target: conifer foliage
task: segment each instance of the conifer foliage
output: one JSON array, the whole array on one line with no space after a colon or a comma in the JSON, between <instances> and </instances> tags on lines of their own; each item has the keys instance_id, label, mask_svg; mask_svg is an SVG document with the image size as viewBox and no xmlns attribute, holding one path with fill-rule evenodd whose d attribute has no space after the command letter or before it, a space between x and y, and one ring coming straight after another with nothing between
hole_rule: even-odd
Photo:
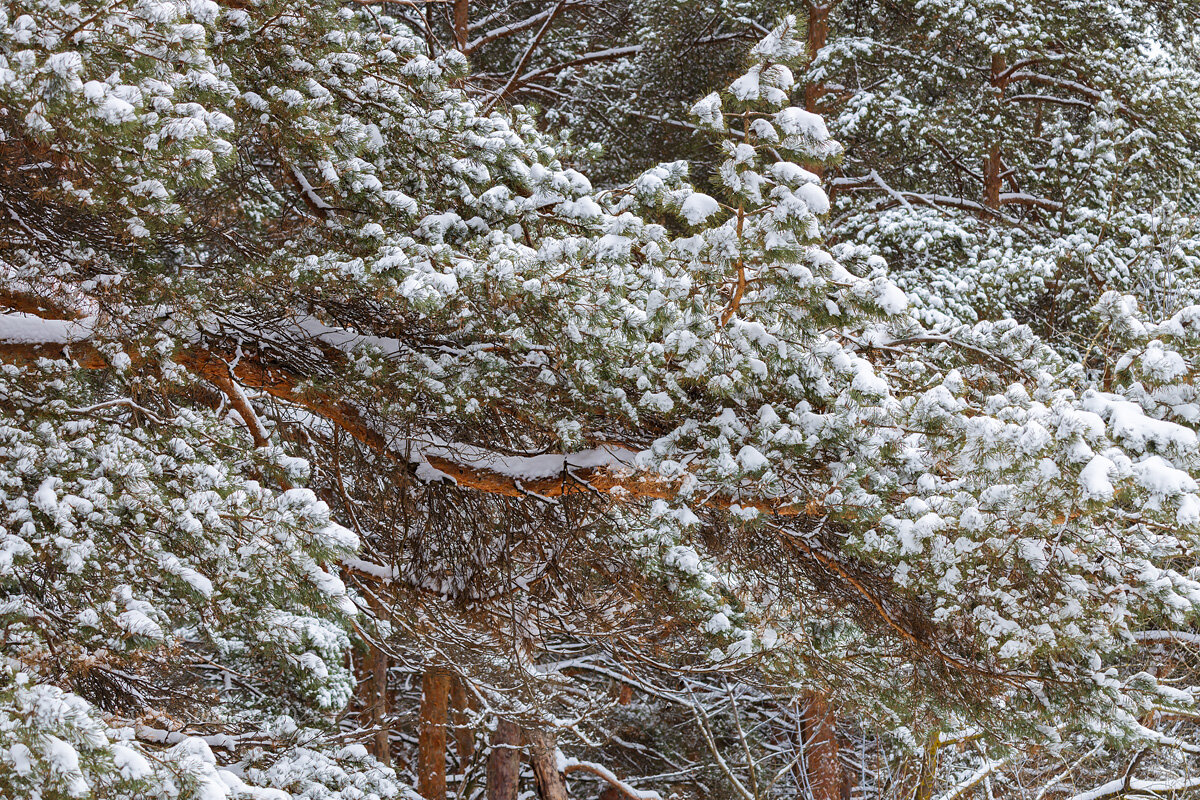
<instances>
[{"instance_id":1,"label":"conifer foliage","mask_svg":"<svg viewBox=\"0 0 1200 800\"><path fill-rule=\"evenodd\" d=\"M1028 5L974 0L918 0L893 4L850 1L832 4L833 33L810 67L809 77L823 88L820 104L849 151L844 174L833 181L835 192L846 192L837 232L878 249L933 322L948 316L964 321L1013 315L1082 353L1093 330L1087 312L1105 291L1139 292L1165 317L1196 301L1196 160L1200 89L1193 34L1200 8L1189 2L1123 2L1115 4L1067 0Z\"/></svg>"},{"instance_id":2,"label":"conifer foliage","mask_svg":"<svg viewBox=\"0 0 1200 800\"><path fill-rule=\"evenodd\" d=\"M516 797L522 779L548 800L579 792L583 775L624 796L833 796L850 788L839 764L836 711L880 764L924 752L917 777L862 769L859 793L931 796L944 741L977 741L980 761L961 758L947 796L958 797L1022 752L1072 753L1081 743L1138 753L1119 786L1162 792L1187 788L1195 749L1185 725L1165 732L1158 720L1195 718L1197 676L1184 657L1143 669L1143 648L1186 643L1200 598L1194 307L1162 320L1115 291L1090 306L1093 355L1054 347L1003 314L931 315L932 281L916 314L877 252L882 226L857 207L828 244L829 198L821 180L844 155L820 115L797 106L809 41L794 15L765 30L741 69L691 106L689 124L713 164L698 187L688 161L672 159L601 189L576 168L589 155L530 114L472 86L464 47L439 50L420 27L368 2L32 1L0 8L0 641L0 789L13 797L360 798L413 796L447 800L448 727L453 733L458 796ZM1106 194L1145 114L1136 100L1104 95L1085 119L1097 131L1098 177L1079 192ZM1162 173L1187 168L1191 131L1179 126L1144 156ZM1096 33L1073 4L1049 4L1071 30ZM641 715L645 743L630 747L617 730ZM1043 121L1064 142L1080 119L1048 115ZM1149 751L1156 774L1135 784L1133 770ZM1163 101L1188 109L1187 80ZM646 762L670 779L632 781ZM1122 215L1121 242L1146 219Z\"/></svg>"}]
</instances>

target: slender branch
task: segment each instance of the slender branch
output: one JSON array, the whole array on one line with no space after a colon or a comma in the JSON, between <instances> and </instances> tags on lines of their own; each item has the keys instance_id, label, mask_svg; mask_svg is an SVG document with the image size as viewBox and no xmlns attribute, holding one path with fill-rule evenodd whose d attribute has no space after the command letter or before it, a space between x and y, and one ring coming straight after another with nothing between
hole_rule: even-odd
<instances>
[{"instance_id":1,"label":"slender branch","mask_svg":"<svg viewBox=\"0 0 1200 800\"><path fill-rule=\"evenodd\" d=\"M601 765L593 762L581 761L574 758L567 758L563 764L562 773L567 774L578 771L584 771L599 777L615 788L623 795L631 800L662 800L662 796L657 791L649 790L640 790L619 779L612 771Z\"/></svg>"},{"instance_id":2,"label":"slender branch","mask_svg":"<svg viewBox=\"0 0 1200 800\"><path fill-rule=\"evenodd\" d=\"M480 111L481 115L487 115L498 102L506 98L516 86L524 69L532 55L555 20L566 5L566 0L560 0L546 17L541 27L527 48L515 67L509 80L505 86L484 104Z\"/></svg>"}]
</instances>

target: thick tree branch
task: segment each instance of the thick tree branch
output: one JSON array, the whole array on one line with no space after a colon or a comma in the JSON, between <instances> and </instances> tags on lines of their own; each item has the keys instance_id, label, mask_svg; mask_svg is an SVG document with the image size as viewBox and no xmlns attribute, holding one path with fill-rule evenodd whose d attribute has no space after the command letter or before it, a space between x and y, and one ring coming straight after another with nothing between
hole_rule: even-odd
<instances>
[{"instance_id":1,"label":"thick tree branch","mask_svg":"<svg viewBox=\"0 0 1200 800\"><path fill-rule=\"evenodd\" d=\"M22 292L9 287L0 287L0 307L15 312L34 315L48 319L76 320L85 316L79 311L64 300L48 297L39 293Z\"/></svg>"},{"instance_id":2,"label":"thick tree branch","mask_svg":"<svg viewBox=\"0 0 1200 800\"><path fill-rule=\"evenodd\" d=\"M260 362L258 354L242 352L239 356L192 345L175 353L175 362L227 392L231 380L305 409L331 423L372 451L400 465L426 465L434 470L433 476L452 480L460 487L503 496L552 500L569 495L587 493L610 493L631 498L670 499L678 497L682 482L636 471L631 460L635 450L618 445L572 454L516 458L473 446L450 443L411 441L392 443L375 428L354 405L312 388L301 388L305 381L282 365ZM86 369L106 369L110 363L91 342L5 342L0 336L0 360L27 365L41 358L56 359L68 358ZM702 504L711 508L748 507L773 516L789 517L815 514L811 507L785 498L737 497L718 494L707 497Z\"/></svg>"}]
</instances>

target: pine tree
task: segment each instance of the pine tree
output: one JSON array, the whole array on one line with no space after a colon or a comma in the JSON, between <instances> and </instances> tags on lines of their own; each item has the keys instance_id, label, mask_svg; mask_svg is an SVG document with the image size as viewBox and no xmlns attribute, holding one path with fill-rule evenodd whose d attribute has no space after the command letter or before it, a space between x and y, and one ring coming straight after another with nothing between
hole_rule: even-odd
<instances>
[{"instance_id":1,"label":"pine tree","mask_svg":"<svg viewBox=\"0 0 1200 800\"><path fill-rule=\"evenodd\" d=\"M722 158L704 193L690 182L687 162L666 162L607 192L567 165L577 154L521 111L484 110L462 89L463 54L428 57L423 37L369 7L275 2L232 9L211 4L43 5L4 21L4 130L3 445L5 655L0 779L20 793L203 796L280 790L317 797L396 796L407 788L387 767L389 665L415 654L428 677L424 787L440 785L447 671L468 684L483 716L522 726L539 788L549 798L577 771L625 787L609 767L561 754L609 701L582 693L571 663L614 663L656 675L690 713L727 785L750 792L717 743L751 741L737 716L708 719L694 676L766 677L792 694L814 691L893 723L982 728L993 741L1056 742L1064 725L1139 744L1171 742L1141 722L1151 709L1190 710L1189 693L1126 670L1120 658L1141 631L1186 632L1200 593L1189 560L1198 525L1193 429L1115 394L1091 391L1082 370L1012 321L936 333L924 329L868 247L821 242L829 201L809 165L828 165L840 154L819 116L792 105L805 44L789 17L756 45L745 73L692 108ZM345 732L374 750L341 738L336 717L354 710L371 729ZM498 746L514 738L496 722Z\"/></svg>"},{"instance_id":2,"label":"pine tree","mask_svg":"<svg viewBox=\"0 0 1200 800\"><path fill-rule=\"evenodd\" d=\"M833 6L829 41L809 67L807 80L822 88L820 106L847 152L842 174L833 181L836 237L870 244L886 257L900 285L914 294L927 322L993 320L1011 315L1032 325L1057 345L1082 354L1090 334L1089 309L1105 291L1140 292L1166 317L1196 300L1197 244L1195 226L1200 83L1191 33L1198 9L1192 2L1097 4L1088 0L1063 0L1027 6L969 0L918 0L886 4L845 0Z\"/></svg>"}]
</instances>

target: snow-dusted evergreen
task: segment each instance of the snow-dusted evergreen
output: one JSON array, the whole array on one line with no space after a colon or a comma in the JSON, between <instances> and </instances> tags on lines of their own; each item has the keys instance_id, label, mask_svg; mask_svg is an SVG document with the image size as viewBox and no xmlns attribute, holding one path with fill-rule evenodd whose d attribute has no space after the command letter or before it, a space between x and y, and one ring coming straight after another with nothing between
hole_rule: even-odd
<instances>
[{"instance_id":1,"label":"snow-dusted evergreen","mask_svg":"<svg viewBox=\"0 0 1200 800\"><path fill-rule=\"evenodd\" d=\"M1085 763L1088 771L1043 780L1090 796L1193 788L1197 674L1186 653L1200 599L1196 347L1187 260L1187 223L1193 93L1188 38L1138 5L1099 23L1092 4L1053 3L954 52L987 55L983 77L942 57L891 58L887 36L927 43L1003 8L916 3L909 15L867 14L884 33L836 39L807 70L843 103L828 120L800 106L807 41L802 17L786 16L750 49L746 64L689 107L703 168L667 159L622 183L597 187L580 169L591 153L472 81L464 52L368 3L28 2L0 9L0 400L0 788L12 797L395 798L516 797L523 777L546 800L604 788L630 798L813 796L962 796L1019 767L1039 776L1053 758ZM1054 87L1089 68L1087 110L1040 98L1038 148L998 147L1005 181L1020 160L1058 159L1013 191L951 204L945 166L902 160L914 140L945 135L955 148L994 147L1004 116L960 125L954 103L1006 106L1007 89L1042 62ZM1140 301L1125 294L1158 269L1183 288ZM1053 264L1070 310L1035 314ZM827 189L896 203L832 206ZM1067 344L1038 335L1066 324L1085 337ZM882 251L898 264L917 304L891 280ZM1108 277L1086 289L1071 257ZM832 173L838 163L868 172L869 184ZM873 72L868 92L839 88ZM1124 773L1093 766L1121 753Z\"/></svg>"},{"instance_id":2,"label":"snow-dusted evergreen","mask_svg":"<svg viewBox=\"0 0 1200 800\"><path fill-rule=\"evenodd\" d=\"M847 0L832 5L831 36L810 65L807 78L821 86L830 126L849 148L843 174L831 181L840 200L835 223L839 236L868 243L887 257L898 282L916 298L928 322L1018 317L1079 357L1094 330L1087 312L1105 291L1138 292L1163 317L1197 301L1197 163L1200 84L1194 37L1197 6L1189 2L1061 0L1023 5L985 0L914 0L893 4Z\"/></svg>"}]
</instances>

